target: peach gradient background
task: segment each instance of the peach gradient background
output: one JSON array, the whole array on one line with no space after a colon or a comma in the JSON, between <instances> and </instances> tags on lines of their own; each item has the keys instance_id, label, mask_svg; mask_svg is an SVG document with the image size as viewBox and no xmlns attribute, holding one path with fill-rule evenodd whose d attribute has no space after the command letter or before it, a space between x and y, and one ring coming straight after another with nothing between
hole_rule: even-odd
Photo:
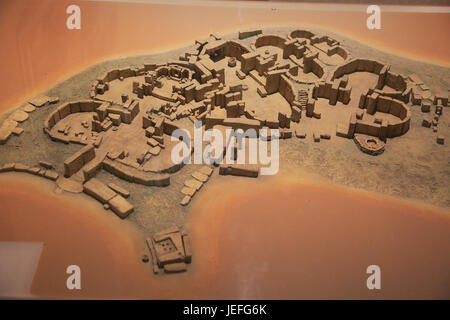
<instances>
[{"instance_id":1,"label":"peach gradient background","mask_svg":"<svg viewBox=\"0 0 450 320\"><path fill-rule=\"evenodd\" d=\"M294 173L292 177L265 176L254 179L224 177L209 186L192 200L185 225L190 232L194 256L188 272L166 276L153 276L150 264L141 263L140 258L143 253L149 254L144 241L145 235L129 220L122 220L86 195L64 193L58 196L53 193L53 183L30 175L6 172L0 176L0 196L2 207L0 218L0 241L43 241L44 246L31 288L31 298L70 298L223 299L442 299L449 299L450 237L450 216L447 210L345 188L302 180ZM366 290L366 267L373 264L379 265L382 270L382 290ZM82 289L71 291L66 288L66 267L73 264L80 266L82 273Z\"/></svg>"},{"instance_id":2,"label":"peach gradient background","mask_svg":"<svg viewBox=\"0 0 450 320\"><path fill-rule=\"evenodd\" d=\"M382 11L382 30L369 31L365 26L366 20L365 6L316 4L310 10L294 5L269 3L263 9L242 3L238 7L229 2L222 6L205 5L201 7L192 5L175 6L168 4L50 0L1 0L0 5L0 36L3 46L0 52L0 65L3 75L0 81L0 112L13 108L22 101L52 86L57 82L85 68L106 58L158 51L170 50L171 48L192 43L195 38L208 36L211 32L226 33L246 26L295 25L315 25L341 33L372 46L380 47L407 56L442 64L449 65L449 52L448 31L450 27L449 13L407 13ZM66 25L66 9L69 4L78 4L81 9L81 30L67 30ZM184 5L190 1L181 1Z\"/></svg>"}]
</instances>

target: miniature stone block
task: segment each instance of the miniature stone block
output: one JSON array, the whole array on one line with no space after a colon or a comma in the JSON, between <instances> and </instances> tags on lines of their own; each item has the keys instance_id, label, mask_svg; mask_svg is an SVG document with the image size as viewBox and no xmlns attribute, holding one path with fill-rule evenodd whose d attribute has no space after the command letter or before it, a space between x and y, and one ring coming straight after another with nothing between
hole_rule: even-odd
<instances>
[{"instance_id":1,"label":"miniature stone block","mask_svg":"<svg viewBox=\"0 0 450 320\"><path fill-rule=\"evenodd\" d=\"M41 161L39 162L40 166L41 166L47 169L53 169L53 165L50 163L46 161Z\"/></svg>"},{"instance_id":2,"label":"miniature stone block","mask_svg":"<svg viewBox=\"0 0 450 320\"><path fill-rule=\"evenodd\" d=\"M263 98L267 96L267 92L265 88L261 86L258 86L257 89L257 93Z\"/></svg>"},{"instance_id":3,"label":"miniature stone block","mask_svg":"<svg viewBox=\"0 0 450 320\"><path fill-rule=\"evenodd\" d=\"M314 132L313 135L313 141L316 142L320 142L320 134L316 132Z\"/></svg>"},{"instance_id":4,"label":"miniature stone block","mask_svg":"<svg viewBox=\"0 0 450 320\"><path fill-rule=\"evenodd\" d=\"M241 80L245 79L246 77L245 72L244 74L241 70L237 69L239 70L236 70L236 76Z\"/></svg>"},{"instance_id":5,"label":"miniature stone block","mask_svg":"<svg viewBox=\"0 0 450 320\"><path fill-rule=\"evenodd\" d=\"M447 106L448 104L448 94L444 93L439 93L437 94L436 94L433 100L433 102L436 106L439 103L444 106Z\"/></svg>"},{"instance_id":6,"label":"miniature stone block","mask_svg":"<svg viewBox=\"0 0 450 320\"><path fill-rule=\"evenodd\" d=\"M161 150L160 146L155 146L157 147L150 148L149 152L153 155L155 156L160 155L158 154L162 151Z\"/></svg>"},{"instance_id":7,"label":"miniature stone block","mask_svg":"<svg viewBox=\"0 0 450 320\"><path fill-rule=\"evenodd\" d=\"M421 105L422 101L422 95L417 93L414 93L412 96L412 101L411 101L413 105Z\"/></svg>"},{"instance_id":8,"label":"miniature stone block","mask_svg":"<svg viewBox=\"0 0 450 320\"><path fill-rule=\"evenodd\" d=\"M115 126L119 126L121 122L121 118L120 114L113 114L111 113L108 115L111 120L113 125Z\"/></svg>"},{"instance_id":9,"label":"miniature stone block","mask_svg":"<svg viewBox=\"0 0 450 320\"><path fill-rule=\"evenodd\" d=\"M153 138L149 138L147 141L147 144L153 147L155 147L159 145L159 142L157 141Z\"/></svg>"},{"instance_id":10,"label":"miniature stone block","mask_svg":"<svg viewBox=\"0 0 450 320\"><path fill-rule=\"evenodd\" d=\"M425 127L430 128L432 123L431 122L429 119L425 118L424 118L422 122L422 126Z\"/></svg>"},{"instance_id":11,"label":"miniature stone block","mask_svg":"<svg viewBox=\"0 0 450 320\"><path fill-rule=\"evenodd\" d=\"M153 136L155 132L155 128L151 126L150 126L146 128L145 133L147 137L151 137ZM144 117L143 119L145 119Z\"/></svg>"},{"instance_id":12,"label":"miniature stone block","mask_svg":"<svg viewBox=\"0 0 450 320\"><path fill-rule=\"evenodd\" d=\"M17 127L13 129L12 128L11 133L17 136L20 136L24 131L24 129L19 127Z\"/></svg>"},{"instance_id":13,"label":"miniature stone block","mask_svg":"<svg viewBox=\"0 0 450 320\"><path fill-rule=\"evenodd\" d=\"M288 139L292 137L292 130L288 129L281 129L280 132L280 138L283 139Z\"/></svg>"},{"instance_id":14,"label":"miniature stone block","mask_svg":"<svg viewBox=\"0 0 450 320\"><path fill-rule=\"evenodd\" d=\"M302 130L295 130L295 134L297 138L303 139L306 138L306 132Z\"/></svg>"},{"instance_id":15,"label":"miniature stone block","mask_svg":"<svg viewBox=\"0 0 450 320\"><path fill-rule=\"evenodd\" d=\"M152 138L153 138L161 144L165 143L164 142L164 140L163 136L157 135L153 135Z\"/></svg>"},{"instance_id":16,"label":"miniature stone block","mask_svg":"<svg viewBox=\"0 0 450 320\"><path fill-rule=\"evenodd\" d=\"M11 129L8 129L3 127L1 128L0 129L0 144L5 144L11 135L12 134Z\"/></svg>"},{"instance_id":17,"label":"miniature stone block","mask_svg":"<svg viewBox=\"0 0 450 320\"><path fill-rule=\"evenodd\" d=\"M187 195L186 194L180 203L180 205L184 206L188 205L191 199L191 197Z\"/></svg>"},{"instance_id":18,"label":"miniature stone block","mask_svg":"<svg viewBox=\"0 0 450 320\"><path fill-rule=\"evenodd\" d=\"M182 262L178 262L178 263L165 264L164 267L164 272L167 273L177 273L186 271L187 267L186 263Z\"/></svg>"},{"instance_id":19,"label":"miniature stone block","mask_svg":"<svg viewBox=\"0 0 450 320\"><path fill-rule=\"evenodd\" d=\"M0 168L0 172L6 172L13 171L15 166L15 163L8 163L6 164L1 167Z\"/></svg>"},{"instance_id":20,"label":"miniature stone block","mask_svg":"<svg viewBox=\"0 0 450 320\"><path fill-rule=\"evenodd\" d=\"M298 123L300 121L301 117L301 111L298 107L294 106L292 106L291 120Z\"/></svg>"},{"instance_id":21,"label":"miniature stone block","mask_svg":"<svg viewBox=\"0 0 450 320\"><path fill-rule=\"evenodd\" d=\"M108 201L108 203L110 207L119 217L123 219L127 217L131 212L133 212L134 208L129 202L120 195L116 194L113 198Z\"/></svg>"},{"instance_id":22,"label":"miniature stone block","mask_svg":"<svg viewBox=\"0 0 450 320\"><path fill-rule=\"evenodd\" d=\"M52 170L46 170L45 174L44 176L49 179L55 181L58 179L59 175L58 173Z\"/></svg>"},{"instance_id":23,"label":"miniature stone block","mask_svg":"<svg viewBox=\"0 0 450 320\"><path fill-rule=\"evenodd\" d=\"M213 171L213 169L207 166L204 166L200 168L199 171L199 172L208 176L212 176L211 175Z\"/></svg>"},{"instance_id":24,"label":"miniature stone block","mask_svg":"<svg viewBox=\"0 0 450 320\"><path fill-rule=\"evenodd\" d=\"M209 176L204 174L200 172L194 172L193 174L192 172L192 177L193 177L199 181L204 183L205 182L208 180Z\"/></svg>"},{"instance_id":25,"label":"miniature stone block","mask_svg":"<svg viewBox=\"0 0 450 320\"><path fill-rule=\"evenodd\" d=\"M29 118L29 114L21 110L17 110L11 115L11 119L18 122L23 122L25 121Z\"/></svg>"},{"instance_id":26,"label":"miniature stone block","mask_svg":"<svg viewBox=\"0 0 450 320\"><path fill-rule=\"evenodd\" d=\"M24 165L20 163L16 163L14 167L14 171L21 172L26 172L29 168L29 166Z\"/></svg>"},{"instance_id":27,"label":"miniature stone block","mask_svg":"<svg viewBox=\"0 0 450 320\"><path fill-rule=\"evenodd\" d=\"M425 112L430 112L431 104L428 102L422 102L421 109L422 112L427 113Z\"/></svg>"},{"instance_id":28,"label":"miniature stone block","mask_svg":"<svg viewBox=\"0 0 450 320\"><path fill-rule=\"evenodd\" d=\"M99 180L95 178L93 178L84 183L83 187L83 191L89 195L90 195L102 203L106 203L118 194L109 188Z\"/></svg>"},{"instance_id":29,"label":"miniature stone block","mask_svg":"<svg viewBox=\"0 0 450 320\"><path fill-rule=\"evenodd\" d=\"M253 29L255 30L251 30L239 31L238 33L238 37L240 40L248 38L253 36L258 35L262 33L262 30L260 29Z\"/></svg>"},{"instance_id":30,"label":"miniature stone block","mask_svg":"<svg viewBox=\"0 0 450 320\"><path fill-rule=\"evenodd\" d=\"M182 193L191 197L195 194L196 190L197 189L186 187L184 187L181 191Z\"/></svg>"},{"instance_id":31,"label":"miniature stone block","mask_svg":"<svg viewBox=\"0 0 450 320\"><path fill-rule=\"evenodd\" d=\"M361 120L363 119L364 111L365 110L357 110L356 113L356 119Z\"/></svg>"},{"instance_id":32,"label":"miniature stone block","mask_svg":"<svg viewBox=\"0 0 450 320\"><path fill-rule=\"evenodd\" d=\"M130 192L127 190L113 183L109 183L108 186L110 188L114 191L116 192L125 198L128 198L130 196Z\"/></svg>"},{"instance_id":33,"label":"miniature stone block","mask_svg":"<svg viewBox=\"0 0 450 320\"><path fill-rule=\"evenodd\" d=\"M234 164L230 165L226 164L221 164L219 168L219 174L222 175L232 175L250 177L254 177L254 178L258 177L259 173L259 169L258 165L248 164Z\"/></svg>"},{"instance_id":34,"label":"miniature stone block","mask_svg":"<svg viewBox=\"0 0 450 320\"><path fill-rule=\"evenodd\" d=\"M336 136L347 138L349 134L349 124L342 123L338 123L336 129Z\"/></svg>"},{"instance_id":35,"label":"miniature stone block","mask_svg":"<svg viewBox=\"0 0 450 320\"><path fill-rule=\"evenodd\" d=\"M192 188L198 191L202 187L203 183L200 181L193 179L189 179L185 181L184 180L184 185L190 188Z\"/></svg>"}]
</instances>

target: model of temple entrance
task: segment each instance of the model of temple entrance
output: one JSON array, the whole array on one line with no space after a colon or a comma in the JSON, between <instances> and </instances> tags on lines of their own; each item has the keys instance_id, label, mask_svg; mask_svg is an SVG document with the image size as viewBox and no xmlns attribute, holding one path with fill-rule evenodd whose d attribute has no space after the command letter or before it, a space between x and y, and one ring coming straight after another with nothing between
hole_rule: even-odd
<instances>
[{"instance_id":1,"label":"model of temple entrance","mask_svg":"<svg viewBox=\"0 0 450 320\"><path fill-rule=\"evenodd\" d=\"M18 123L32 121L36 108L46 111L39 123L41 130L55 145L68 144L83 145L60 163L34 157L35 165L24 164L21 160L0 164L0 172L13 171L26 172L54 180L60 190L88 194L123 219L132 214L135 208L132 189L139 185L150 188L168 188L176 178L174 187L177 194L169 199L178 199L176 205L184 209L214 175L214 169L218 167L216 175L235 175L254 178L259 176L260 164L238 164L194 165L180 182L179 173L187 165L172 162L171 151L178 142L170 138L175 129L185 129L192 133L195 122L202 121L203 131L214 128L224 131L228 128L237 129L267 129L267 139L272 138L271 131L277 129L281 140L308 140L314 143L332 143L337 139L353 139L355 143L353 152L362 152L379 157L390 145L390 139L401 139L411 128L411 108L419 108L427 117L418 120L423 126L435 132L435 143L444 144L444 136L438 132L439 119L448 103L448 93L432 92L417 75L395 73L388 62L353 56L342 44L326 35L318 35L306 30L294 30L284 36L263 33L260 29L240 32L231 39L224 39L212 33L208 39L194 41L195 45L176 59L134 67L110 69L93 81L85 99L40 96L14 112L4 121L0 129L0 143L7 146L12 135L21 136L23 132ZM168 272L184 271L191 258L188 234L177 227L155 234L147 240L156 274L160 268ZM107 171L125 183L102 181L98 174Z\"/></svg>"}]
</instances>

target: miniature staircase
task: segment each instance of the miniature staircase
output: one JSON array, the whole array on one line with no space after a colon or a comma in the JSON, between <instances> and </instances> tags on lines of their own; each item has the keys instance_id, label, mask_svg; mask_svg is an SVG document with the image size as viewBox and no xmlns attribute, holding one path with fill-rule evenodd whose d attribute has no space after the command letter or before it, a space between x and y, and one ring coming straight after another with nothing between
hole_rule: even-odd
<instances>
[{"instance_id":1,"label":"miniature staircase","mask_svg":"<svg viewBox=\"0 0 450 320\"><path fill-rule=\"evenodd\" d=\"M297 100L302 108L302 110L306 109L306 107L308 99L308 92L309 91L300 89L301 90L298 90Z\"/></svg>"}]
</instances>

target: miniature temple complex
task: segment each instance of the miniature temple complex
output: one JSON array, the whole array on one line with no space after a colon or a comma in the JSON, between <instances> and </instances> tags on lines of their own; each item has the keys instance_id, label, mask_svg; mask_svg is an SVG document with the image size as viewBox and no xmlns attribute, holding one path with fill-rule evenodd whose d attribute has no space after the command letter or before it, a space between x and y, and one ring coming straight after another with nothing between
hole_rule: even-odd
<instances>
[{"instance_id":1,"label":"miniature temple complex","mask_svg":"<svg viewBox=\"0 0 450 320\"><path fill-rule=\"evenodd\" d=\"M435 131L437 144L445 144L444 136L438 133L439 120L448 104L448 94L432 93L416 74L406 75L393 72L389 63L352 56L342 44L326 35L318 35L306 30L297 29L284 36L263 33L261 29L242 30L231 39L224 39L212 33L207 39L196 40L193 46L176 59L160 63L147 63L139 67L117 68L106 71L93 81L85 99L71 99L42 96L30 101L26 108L15 112L0 125L0 144L6 144L11 136L24 134L19 124L32 118L35 109L47 108L48 112L41 123L44 134L52 141L66 145L79 144L81 149L67 157L59 166L43 161L31 167L17 163L0 164L0 172L15 171L38 175L54 181L63 190L78 193L84 192L123 219L134 213L133 192L118 183L103 183L99 175L102 170L127 183L150 187L165 188L171 185L178 172L188 165L171 161L172 149L179 143L171 138L177 129L194 130L194 123L201 121L203 133L209 129L259 130L265 129L268 133L265 139L298 139L316 142L340 139L354 139L355 151L378 157L388 148L390 139L401 139L411 128L411 108L418 108L426 115L420 125ZM177 227L156 233L146 240L156 274L162 269L167 273L185 271L192 255L188 233ZM210 180L218 176L236 176L258 178L262 164L237 164L215 163L195 167L187 180L175 183L181 200L178 205L185 208ZM279 130L279 137L271 135L275 130ZM226 150L237 152L238 147L234 147Z\"/></svg>"}]
</instances>

